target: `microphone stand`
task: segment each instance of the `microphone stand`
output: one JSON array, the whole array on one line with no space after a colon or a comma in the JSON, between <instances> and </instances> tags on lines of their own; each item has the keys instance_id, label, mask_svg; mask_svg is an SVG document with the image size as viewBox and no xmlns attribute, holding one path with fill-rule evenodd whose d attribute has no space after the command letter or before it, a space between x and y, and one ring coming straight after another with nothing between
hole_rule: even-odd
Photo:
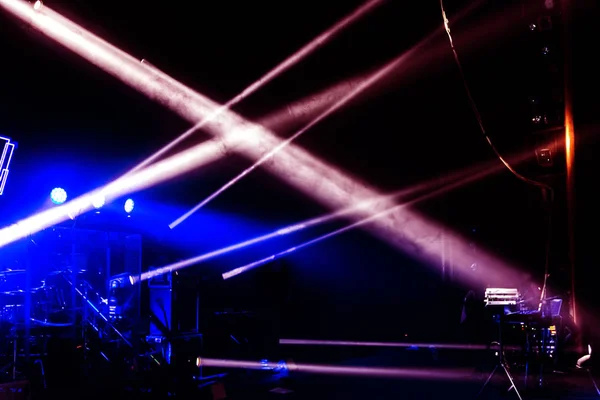
<instances>
[{"instance_id":1,"label":"microphone stand","mask_svg":"<svg viewBox=\"0 0 600 400\"><path fill-rule=\"evenodd\" d=\"M504 345L502 332L503 322L503 308L499 309L498 314L494 315L495 319L498 324L498 345L499 345L497 362L494 368L490 374L476 397L476 399L480 398L485 389L493 377L499 369L503 370L511 385L509 388L509 390L513 389L515 393L519 400L523 400L521 395L515 384L515 381L510 371L504 355Z\"/></svg>"}]
</instances>

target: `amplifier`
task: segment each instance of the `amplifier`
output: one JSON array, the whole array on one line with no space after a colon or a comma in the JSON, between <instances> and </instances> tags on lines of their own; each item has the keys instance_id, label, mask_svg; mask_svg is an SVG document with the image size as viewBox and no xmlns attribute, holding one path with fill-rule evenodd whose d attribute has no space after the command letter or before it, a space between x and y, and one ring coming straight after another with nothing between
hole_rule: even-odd
<instances>
[{"instance_id":1,"label":"amplifier","mask_svg":"<svg viewBox=\"0 0 600 400\"><path fill-rule=\"evenodd\" d=\"M149 285L149 314L150 319L149 336L159 336L170 337L176 335L187 333L199 333L199 307L200 303L198 286L192 281L180 280L177 274L166 274L159 280L150 280Z\"/></svg>"}]
</instances>

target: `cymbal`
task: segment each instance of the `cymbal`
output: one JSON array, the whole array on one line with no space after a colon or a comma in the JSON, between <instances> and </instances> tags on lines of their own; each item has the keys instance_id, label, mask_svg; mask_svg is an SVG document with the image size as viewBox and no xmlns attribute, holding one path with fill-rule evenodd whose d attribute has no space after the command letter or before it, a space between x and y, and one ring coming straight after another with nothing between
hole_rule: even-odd
<instances>
[{"instance_id":1,"label":"cymbal","mask_svg":"<svg viewBox=\"0 0 600 400\"><path fill-rule=\"evenodd\" d=\"M24 291L19 289L19 290L8 291L4 292L0 292L0 295L15 296L22 295L26 292Z\"/></svg>"},{"instance_id":2,"label":"cymbal","mask_svg":"<svg viewBox=\"0 0 600 400\"><path fill-rule=\"evenodd\" d=\"M26 293L26 291L22 289L17 289L15 290L0 292L0 295L7 295L11 296L22 295ZM39 287L34 287L30 289L30 293L35 293L41 291L51 289L51 287L45 286L41 286Z\"/></svg>"},{"instance_id":3,"label":"cymbal","mask_svg":"<svg viewBox=\"0 0 600 400\"><path fill-rule=\"evenodd\" d=\"M71 274L74 272L66 268L66 270L63 270L53 271L49 273L48 272L48 276L55 276L65 274ZM79 270L75 272L78 274L82 274L86 273L86 270Z\"/></svg>"},{"instance_id":4,"label":"cymbal","mask_svg":"<svg viewBox=\"0 0 600 400\"><path fill-rule=\"evenodd\" d=\"M23 270L3 270L5 271L0 271L0 276L5 275L3 276L14 275L23 274L27 271Z\"/></svg>"}]
</instances>

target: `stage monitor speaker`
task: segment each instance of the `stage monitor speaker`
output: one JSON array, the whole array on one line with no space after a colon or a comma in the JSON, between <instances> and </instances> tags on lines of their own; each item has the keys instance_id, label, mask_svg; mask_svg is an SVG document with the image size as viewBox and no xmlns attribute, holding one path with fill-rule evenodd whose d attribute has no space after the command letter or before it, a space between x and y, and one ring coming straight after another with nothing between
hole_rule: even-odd
<instances>
[{"instance_id":1,"label":"stage monitor speaker","mask_svg":"<svg viewBox=\"0 0 600 400\"><path fill-rule=\"evenodd\" d=\"M165 274L149 281L149 304L150 320L149 335L154 336L159 336L170 337L178 335L199 332L199 309L200 303L198 286L191 282L178 279L177 274Z\"/></svg>"}]
</instances>

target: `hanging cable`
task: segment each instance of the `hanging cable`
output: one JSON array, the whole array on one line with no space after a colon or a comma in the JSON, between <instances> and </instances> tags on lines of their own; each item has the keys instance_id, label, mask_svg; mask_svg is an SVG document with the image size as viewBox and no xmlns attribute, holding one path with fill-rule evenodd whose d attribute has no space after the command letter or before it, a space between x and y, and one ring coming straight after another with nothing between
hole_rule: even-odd
<instances>
[{"instance_id":1,"label":"hanging cable","mask_svg":"<svg viewBox=\"0 0 600 400\"><path fill-rule=\"evenodd\" d=\"M541 305L546 296L547 288L547 280L549 276L549 267L550 247L552 231L552 207L554 199L554 192L553 188L543 182L539 182L524 176L515 170L503 157L497 149L488 134L484 126L482 118L473 97L462 67L457 51L454 45L449 25L449 21L446 14L443 0L440 0L440 4L444 27L448 37L451 49L461 77L468 99L471 108L477 120L480 129L484 137L494 153L505 167L517 178L526 183L540 188L544 199L548 201L550 205L548 220L548 236L545 251L544 281L541 293L539 308L541 309Z\"/></svg>"}]
</instances>

